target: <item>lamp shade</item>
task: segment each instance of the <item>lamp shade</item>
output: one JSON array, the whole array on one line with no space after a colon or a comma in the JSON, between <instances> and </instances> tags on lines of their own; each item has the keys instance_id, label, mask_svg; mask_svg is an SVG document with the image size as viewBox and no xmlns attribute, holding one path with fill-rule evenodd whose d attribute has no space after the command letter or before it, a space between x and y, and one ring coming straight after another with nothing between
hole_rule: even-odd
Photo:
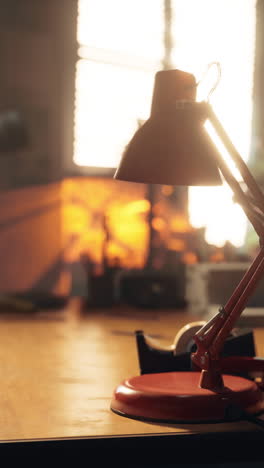
<instances>
[{"instance_id":1,"label":"lamp shade","mask_svg":"<svg viewBox=\"0 0 264 468\"><path fill-rule=\"evenodd\" d=\"M167 70L156 73L155 84L152 101L151 116L135 134L125 150L115 175L117 179L137 182L170 185L203 185L218 185L222 184L214 154L217 150L204 127L206 117L205 107L195 102L196 86L193 75L177 70Z\"/></svg>"}]
</instances>

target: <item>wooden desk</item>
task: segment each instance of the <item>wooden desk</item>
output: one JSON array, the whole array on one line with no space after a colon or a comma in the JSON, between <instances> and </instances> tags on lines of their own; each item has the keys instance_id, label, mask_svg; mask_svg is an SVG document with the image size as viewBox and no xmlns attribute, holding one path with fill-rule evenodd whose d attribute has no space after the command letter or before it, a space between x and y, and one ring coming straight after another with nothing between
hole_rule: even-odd
<instances>
[{"instance_id":1,"label":"wooden desk","mask_svg":"<svg viewBox=\"0 0 264 468\"><path fill-rule=\"evenodd\" d=\"M252 423L246 422L203 425L188 425L168 426L144 423L119 416L110 411L111 396L116 385L125 378L139 373L134 332L138 328L158 338L165 344L170 344L179 329L194 318L178 311L168 311L122 308L99 310L88 310L83 314L74 300L60 315L50 313L46 316L22 317L0 316L0 364L1 368L0 431L1 449L13 450L16 441L16 449L30 450L50 447L63 448L63 452L85 449L101 455L104 448L111 457L123 449L131 461L139 447L144 448L141 458L147 456L147 460L165 460L165 454L191 459L197 455L202 461L206 459L206 445L220 447L221 456L241 458L260 455L258 448L264 440L264 431ZM255 334L259 354L264 356L264 330L258 329Z\"/></svg>"}]
</instances>

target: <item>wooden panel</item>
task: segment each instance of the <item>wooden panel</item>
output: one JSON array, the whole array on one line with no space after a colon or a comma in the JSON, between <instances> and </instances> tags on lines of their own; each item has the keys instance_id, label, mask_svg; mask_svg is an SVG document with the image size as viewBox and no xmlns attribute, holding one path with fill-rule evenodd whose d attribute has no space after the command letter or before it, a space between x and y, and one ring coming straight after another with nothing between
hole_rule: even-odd
<instances>
[{"instance_id":1,"label":"wooden panel","mask_svg":"<svg viewBox=\"0 0 264 468\"><path fill-rule=\"evenodd\" d=\"M52 271L50 271L50 278L41 284L39 279L55 265L62 250L61 239L61 213L60 184L52 184L45 186L38 186L0 193L0 291L14 291L32 288L38 282L41 289L49 289L51 283Z\"/></svg>"}]
</instances>

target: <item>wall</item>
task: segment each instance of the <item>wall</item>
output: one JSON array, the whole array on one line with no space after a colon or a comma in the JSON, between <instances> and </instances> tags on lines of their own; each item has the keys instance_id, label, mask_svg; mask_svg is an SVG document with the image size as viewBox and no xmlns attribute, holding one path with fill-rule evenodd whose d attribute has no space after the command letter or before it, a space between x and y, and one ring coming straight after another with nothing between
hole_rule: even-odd
<instances>
[{"instance_id":1,"label":"wall","mask_svg":"<svg viewBox=\"0 0 264 468\"><path fill-rule=\"evenodd\" d=\"M21 110L28 124L31 140L31 145L29 149L16 155L15 165L5 158L0 158L0 173L5 174L1 178L2 187L15 187L29 184L44 183L56 180L61 177L64 152L72 150L73 115L74 95L74 71L76 36L76 28L75 24L77 1L67 0L62 3L60 0L1 0L0 7L0 108L17 108Z\"/></svg>"},{"instance_id":2,"label":"wall","mask_svg":"<svg viewBox=\"0 0 264 468\"><path fill-rule=\"evenodd\" d=\"M19 109L25 119L29 132L30 146L26 149L10 155L0 154L0 291L20 290L29 289L60 292L64 290L61 272L62 241L61 224L61 180L63 176L63 163L66 152L72 152L75 59L76 53L76 20L77 0L1 0L0 5L0 109Z\"/></svg>"},{"instance_id":3,"label":"wall","mask_svg":"<svg viewBox=\"0 0 264 468\"><path fill-rule=\"evenodd\" d=\"M46 291L60 293L65 291L62 281L62 274L63 250L61 240L61 183L55 183L48 186L34 186L0 193L0 291L5 292L30 290L40 292Z\"/></svg>"}]
</instances>

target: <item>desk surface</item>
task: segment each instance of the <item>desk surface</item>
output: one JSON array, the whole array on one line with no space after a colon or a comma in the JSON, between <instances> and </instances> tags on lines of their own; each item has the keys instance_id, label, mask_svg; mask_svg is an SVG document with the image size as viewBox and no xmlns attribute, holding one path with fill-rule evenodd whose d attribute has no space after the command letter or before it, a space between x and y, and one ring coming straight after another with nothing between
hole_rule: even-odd
<instances>
[{"instance_id":1,"label":"desk surface","mask_svg":"<svg viewBox=\"0 0 264 468\"><path fill-rule=\"evenodd\" d=\"M110 411L111 396L116 386L123 378L139 374L134 332L138 328L160 339L163 344L171 344L177 331L188 322L194 321L194 317L177 311L146 310L122 307L102 310L88 310L84 314L73 300L64 312L52 315L20 318L4 315L0 316L0 364L1 368L0 429L0 442L73 438L86 439L132 436L189 435L246 433L261 434L261 429L249 422L168 426L144 423L119 416ZM264 330L258 328L255 332L255 338L259 355L264 355Z\"/></svg>"}]
</instances>

